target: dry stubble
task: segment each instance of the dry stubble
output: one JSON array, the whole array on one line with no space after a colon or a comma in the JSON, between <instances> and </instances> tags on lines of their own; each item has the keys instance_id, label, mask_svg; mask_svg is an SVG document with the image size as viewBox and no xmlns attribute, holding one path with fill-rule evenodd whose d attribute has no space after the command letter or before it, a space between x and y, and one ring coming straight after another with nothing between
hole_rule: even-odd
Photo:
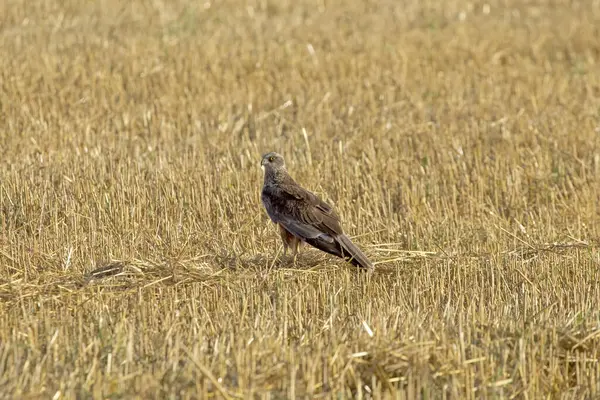
<instances>
[{"instance_id":1,"label":"dry stubble","mask_svg":"<svg viewBox=\"0 0 600 400\"><path fill-rule=\"evenodd\" d=\"M455 398L552 397L592 398L600 389L600 280L598 246L600 90L600 4L591 1L481 2L311 1L133 2L41 1L32 3L10 0L0 6L0 391L4 397L174 397L191 398L251 396ZM273 263L280 242L260 205L260 155L271 149L285 154L293 177L336 205L349 232L379 267L370 277L316 251L304 250L298 268ZM113 261L114 273L84 275Z\"/></svg>"}]
</instances>

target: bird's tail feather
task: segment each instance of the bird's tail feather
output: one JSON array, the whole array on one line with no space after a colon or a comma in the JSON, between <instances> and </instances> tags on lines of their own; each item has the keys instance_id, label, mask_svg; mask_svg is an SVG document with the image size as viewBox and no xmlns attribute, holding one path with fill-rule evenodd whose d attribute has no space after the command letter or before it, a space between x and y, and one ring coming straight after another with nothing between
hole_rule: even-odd
<instances>
[{"instance_id":1,"label":"bird's tail feather","mask_svg":"<svg viewBox=\"0 0 600 400\"><path fill-rule=\"evenodd\" d=\"M350 259L350 262L356 266L368 269L372 269L373 265L364 253L351 241L349 237L344 234L336 236L342 248L343 257Z\"/></svg>"}]
</instances>

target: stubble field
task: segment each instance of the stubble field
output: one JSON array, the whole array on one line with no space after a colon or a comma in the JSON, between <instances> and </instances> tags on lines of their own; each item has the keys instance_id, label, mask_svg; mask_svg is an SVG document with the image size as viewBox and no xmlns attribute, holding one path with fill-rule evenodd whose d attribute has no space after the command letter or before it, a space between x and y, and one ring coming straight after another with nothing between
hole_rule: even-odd
<instances>
[{"instance_id":1,"label":"stubble field","mask_svg":"<svg viewBox=\"0 0 600 400\"><path fill-rule=\"evenodd\" d=\"M596 1L309 1L56 1L0 3L0 398L463 398L593 398L600 393L600 190L600 4ZM283 256L278 234L260 205L260 155L272 150L282 153L295 180L335 205L350 236L377 265L374 274L360 273L348 264L312 249L304 249L295 265Z\"/></svg>"}]
</instances>

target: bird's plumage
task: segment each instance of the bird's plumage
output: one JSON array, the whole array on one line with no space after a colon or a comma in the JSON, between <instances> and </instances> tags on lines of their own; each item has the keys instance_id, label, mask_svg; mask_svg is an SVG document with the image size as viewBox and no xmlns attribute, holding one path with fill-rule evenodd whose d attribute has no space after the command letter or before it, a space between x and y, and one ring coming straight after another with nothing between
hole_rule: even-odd
<instances>
[{"instance_id":1,"label":"bird's plumage","mask_svg":"<svg viewBox=\"0 0 600 400\"><path fill-rule=\"evenodd\" d=\"M312 193L298 185L288 173L282 156L276 153L269 153L263 156L261 164L265 171L264 182L261 198L270 219L280 227L281 235L285 248L291 247L295 257L299 243L305 242L314 247L333 255L347 259L354 265L370 269L374 266L360 249L344 234L338 215L331 206Z\"/></svg>"}]
</instances>

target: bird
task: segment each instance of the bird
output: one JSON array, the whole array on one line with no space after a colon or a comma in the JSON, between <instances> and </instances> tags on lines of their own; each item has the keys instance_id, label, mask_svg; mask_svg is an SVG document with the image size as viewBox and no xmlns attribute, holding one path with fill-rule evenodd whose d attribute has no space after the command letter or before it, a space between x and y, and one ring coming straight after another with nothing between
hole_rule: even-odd
<instances>
[{"instance_id":1,"label":"bird","mask_svg":"<svg viewBox=\"0 0 600 400\"><path fill-rule=\"evenodd\" d=\"M283 156L275 152L270 152L263 155L261 161L261 166L264 171L264 182L261 194L261 199L269 217L279 228L280 234L284 247L284 257L290 248L295 263L299 247L306 243L320 250L335 256L345 259L355 266L372 271L375 267L367 257L350 239L344 232L341 225L340 218L333 208L313 193L300 186L288 173Z\"/></svg>"}]
</instances>

